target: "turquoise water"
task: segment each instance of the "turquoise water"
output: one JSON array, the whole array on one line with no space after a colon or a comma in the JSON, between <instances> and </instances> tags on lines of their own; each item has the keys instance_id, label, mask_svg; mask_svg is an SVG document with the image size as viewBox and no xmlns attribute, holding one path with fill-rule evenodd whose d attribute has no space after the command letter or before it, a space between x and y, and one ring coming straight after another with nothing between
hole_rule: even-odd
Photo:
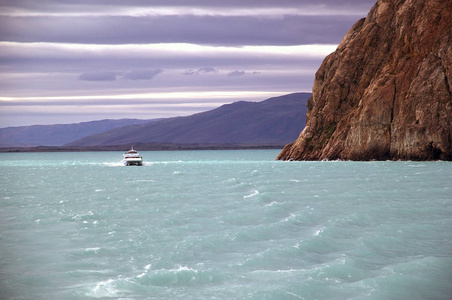
<instances>
[{"instance_id":1,"label":"turquoise water","mask_svg":"<svg viewBox=\"0 0 452 300\"><path fill-rule=\"evenodd\" d=\"M1 187L0 216L0 299L346 299L451 299L452 292L452 162L282 162L274 160L279 151L271 150L242 151L201 151L141 152L146 164L142 167L125 167L120 164L122 152L56 153L30 153L0 154Z\"/></svg>"}]
</instances>

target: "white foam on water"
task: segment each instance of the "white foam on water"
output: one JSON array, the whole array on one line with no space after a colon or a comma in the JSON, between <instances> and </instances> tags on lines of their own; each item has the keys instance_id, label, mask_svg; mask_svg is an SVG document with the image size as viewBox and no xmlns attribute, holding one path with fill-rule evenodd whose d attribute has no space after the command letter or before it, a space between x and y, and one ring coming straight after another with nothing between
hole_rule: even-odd
<instances>
[{"instance_id":1,"label":"white foam on water","mask_svg":"<svg viewBox=\"0 0 452 300\"><path fill-rule=\"evenodd\" d=\"M296 298L301 299L305 299L305 298L294 293L290 292L286 292L287 294Z\"/></svg>"},{"instance_id":2,"label":"white foam on water","mask_svg":"<svg viewBox=\"0 0 452 300\"><path fill-rule=\"evenodd\" d=\"M323 227L317 230L313 233L313 236L318 236L326 229Z\"/></svg>"},{"instance_id":3,"label":"white foam on water","mask_svg":"<svg viewBox=\"0 0 452 300\"><path fill-rule=\"evenodd\" d=\"M259 191L257 190L252 190L252 192L248 195L243 196L243 198L250 198L255 196L259 194Z\"/></svg>"},{"instance_id":4,"label":"white foam on water","mask_svg":"<svg viewBox=\"0 0 452 300\"><path fill-rule=\"evenodd\" d=\"M291 213L290 216L287 217L282 220L282 222L288 222L295 219L296 218L296 214L295 213Z\"/></svg>"},{"instance_id":5,"label":"white foam on water","mask_svg":"<svg viewBox=\"0 0 452 300\"><path fill-rule=\"evenodd\" d=\"M146 276L146 275L151 268L152 266L152 264L149 264L144 267L144 272L136 276L136 278L141 278L145 276Z\"/></svg>"},{"instance_id":6,"label":"white foam on water","mask_svg":"<svg viewBox=\"0 0 452 300\"><path fill-rule=\"evenodd\" d=\"M98 253L98 251L102 248L98 247L90 247L92 248L87 248L86 247L85 252L91 252Z\"/></svg>"},{"instance_id":7,"label":"white foam on water","mask_svg":"<svg viewBox=\"0 0 452 300\"><path fill-rule=\"evenodd\" d=\"M88 292L86 296L97 298L102 298L109 297L107 298L118 297L119 295L119 291L117 290L116 283L117 280L113 279L108 279L108 280L97 283L95 287L91 290L93 291Z\"/></svg>"},{"instance_id":8,"label":"white foam on water","mask_svg":"<svg viewBox=\"0 0 452 300\"><path fill-rule=\"evenodd\" d=\"M121 161L117 162L106 162L102 163L103 165L113 167L117 167L124 166L124 163Z\"/></svg>"}]
</instances>

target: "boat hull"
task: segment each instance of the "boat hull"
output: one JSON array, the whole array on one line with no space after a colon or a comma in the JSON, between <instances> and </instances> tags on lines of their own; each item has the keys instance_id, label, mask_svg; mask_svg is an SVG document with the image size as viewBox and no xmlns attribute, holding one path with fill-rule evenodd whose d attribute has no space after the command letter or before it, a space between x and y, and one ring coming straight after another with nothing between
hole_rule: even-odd
<instances>
[{"instance_id":1,"label":"boat hull","mask_svg":"<svg viewBox=\"0 0 452 300\"><path fill-rule=\"evenodd\" d=\"M142 166L143 163L142 160L124 160L123 162L125 166Z\"/></svg>"},{"instance_id":2,"label":"boat hull","mask_svg":"<svg viewBox=\"0 0 452 300\"><path fill-rule=\"evenodd\" d=\"M122 161L125 166L142 166L143 162L143 160L142 158L137 151L133 149L133 147L122 156L124 157Z\"/></svg>"}]
</instances>

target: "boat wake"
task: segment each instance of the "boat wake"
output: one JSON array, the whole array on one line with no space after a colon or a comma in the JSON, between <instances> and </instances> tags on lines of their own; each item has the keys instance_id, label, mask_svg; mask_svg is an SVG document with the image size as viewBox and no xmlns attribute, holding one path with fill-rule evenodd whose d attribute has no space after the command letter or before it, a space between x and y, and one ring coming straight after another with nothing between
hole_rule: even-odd
<instances>
[{"instance_id":1,"label":"boat wake","mask_svg":"<svg viewBox=\"0 0 452 300\"><path fill-rule=\"evenodd\" d=\"M113 167L124 166L124 163L121 161L117 162L106 162L102 163L103 165Z\"/></svg>"},{"instance_id":2,"label":"boat wake","mask_svg":"<svg viewBox=\"0 0 452 300\"><path fill-rule=\"evenodd\" d=\"M125 166L123 161L122 160L118 162L105 162L101 164L105 166L116 167L123 167ZM143 161L142 166L150 166L154 164L153 162L144 162Z\"/></svg>"}]
</instances>

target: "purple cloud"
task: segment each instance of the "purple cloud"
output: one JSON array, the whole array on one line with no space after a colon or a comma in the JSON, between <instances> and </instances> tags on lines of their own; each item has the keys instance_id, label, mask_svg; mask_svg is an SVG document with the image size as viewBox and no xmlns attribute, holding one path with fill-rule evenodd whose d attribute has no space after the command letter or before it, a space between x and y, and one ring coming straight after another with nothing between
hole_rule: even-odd
<instances>
[{"instance_id":1,"label":"purple cloud","mask_svg":"<svg viewBox=\"0 0 452 300\"><path fill-rule=\"evenodd\" d=\"M228 73L227 76L230 77L238 77L251 74L252 75L262 74L260 73L262 72L255 71L251 72L247 72L239 70L235 70L233 71Z\"/></svg>"},{"instance_id":2,"label":"purple cloud","mask_svg":"<svg viewBox=\"0 0 452 300\"><path fill-rule=\"evenodd\" d=\"M157 43L188 43L218 45L292 45L326 43L339 43L342 37L356 20L356 16L299 16L283 16L279 18L265 18L238 16L188 16L155 16L133 17L106 16L92 17L83 16L79 17L70 16L64 17L33 16L25 17L0 16L0 39L5 41L98 44L134 44Z\"/></svg>"},{"instance_id":3,"label":"purple cloud","mask_svg":"<svg viewBox=\"0 0 452 300\"><path fill-rule=\"evenodd\" d=\"M236 70L234 71L233 71L227 74L227 76L232 77L236 77L245 75L245 71L240 71Z\"/></svg>"},{"instance_id":4,"label":"purple cloud","mask_svg":"<svg viewBox=\"0 0 452 300\"><path fill-rule=\"evenodd\" d=\"M123 75L123 78L130 80L150 80L163 71L162 69L156 69L152 70L140 70L132 71L128 72Z\"/></svg>"},{"instance_id":5,"label":"purple cloud","mask_svg":"<svg viewBox=\"0 0 452 300\"><path fill-rule=\"evenodd\" d=\"M117 74L116 72L102 71L94 71L92 72L87 72L83 73L78 76L78 80L85 81L115 81L117 78Z\"/></svg>"},{"instance_id":6,"label":"purple cloud","mask_svg":"<svg viewBox=\"0 0 452 300\"><path fill-rule=\"evenodd\" d=\"M188 99L170 101L173 92L213 91L239 93L253 91L276 92L310 91L315 72L325 56L333 51L344 35L359 18L365 17L376 0L264 0L254 1L232 0L192 0L188 6L186 0L130 0L126 1L94 0L65 1L61 0L20 1L0 0L0 67L3 75L0 79L1 96L9 101L0 101L2 125L29 123L33 115L41 123L48 123L66 111L71 113L71 122L93 118L123 117L143 113L148 117L160 108L160 114L153 117L172 116L198 111L208 103L212 109L216 104L237 101L236 95L224 98L206 98L187 109ZM135 103L124 110L120 103L129 101L128 96L146 92L155 93L142 104ZM94 99L100 99L99 105L104 105L99 115L89 117L85 105L91 105ZM125 99L119 99L112 105L105 104L105 96L124 95ZM42 105L47 105L46 116L42 115ZM156 84L150 88L149 80Z\"/></svg>"},{"instance_id":7,"label":"purple cloud","mask_svg":"<svg viewBox=\"0 0 452 300\"><path fill-rule=\"evenodd\" d=\"M212 67L205 67L195 70L188 70L183 73L185 75L196 75L210 73L215 73L219 71Z\"/></svg>"}]
</instances>

